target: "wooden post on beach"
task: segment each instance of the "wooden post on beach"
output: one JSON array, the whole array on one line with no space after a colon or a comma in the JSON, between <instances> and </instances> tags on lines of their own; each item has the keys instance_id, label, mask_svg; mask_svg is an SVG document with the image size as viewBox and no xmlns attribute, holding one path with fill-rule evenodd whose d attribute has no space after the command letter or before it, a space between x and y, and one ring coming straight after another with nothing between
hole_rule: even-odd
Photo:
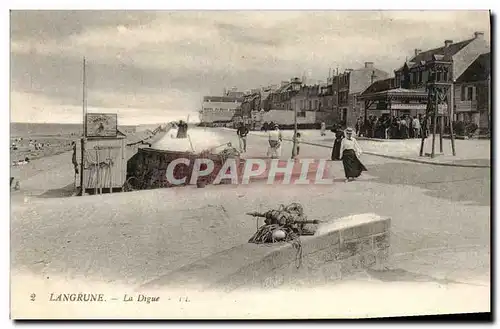
<instances>
[{"instance_id":1,"label":"wooden post on beach","mask_svg":"<svg viewBox=\"0 0 500 329\"><path fill-rule=\"evenodd\" d=\"M437 92L436 90L434 94L435 100L435 106L433 110L433 119L432 117L433 124L433 128L432 145L431 158L434 158L435 156L435 144L437 124L437 119L438 101L438 97Z\"/></svg>"},{"instance_id":2,"label":"wooden post on beach","mask_svg":"<svg viewBox=\"0 0 500 329\"><path fill-rule=\"evenodd\" d=\"M108 151L109 159L109 164L108 168L110 185L109 186L109 193L112 193L113 185L113 171L112 164L113 166L112 156L111 147Z\"/></svg>"},{"instance_id":3,"label":"wooden post on beach","mask_svg":"<svg viewBox=\"0 0 500 329\"><path fill-rule=\"evenodd\" d=\"M83 132L82 130L81 149L81 158L80 181L80 187L81 191L80 193L82 197L85 193L86 188L84 185L84 174L85 166L84 168L85 152L85 148L86 140L85 142L86 132L86 72L85 65L86 67L85 56L83 59L83 72L82 70L83 76L82 81L83 85L82 92L82 111L83 119L82 126Z\"/></svg>"},{"instance_id":4,"label":"wooden post on beach","mask_svg":"<svg viewBox=\"0 0 500 329\"><path fill-rule=\"evenodd\" d=\"M99 178L99 159L98 150L96 150L96 159L95 172L95 176L96 178L94 186L95 192L95 194L98 194Z\"/></svg>"}]
</instances>

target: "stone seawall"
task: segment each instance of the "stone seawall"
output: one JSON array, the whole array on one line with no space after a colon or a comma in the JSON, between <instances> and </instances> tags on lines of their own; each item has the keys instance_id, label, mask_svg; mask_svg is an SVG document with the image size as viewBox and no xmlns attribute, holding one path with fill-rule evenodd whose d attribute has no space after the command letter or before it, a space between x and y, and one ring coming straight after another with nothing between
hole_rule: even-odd
<instances>
[{"instance_id":1,"label":"stone seawall","mask_svg":"<svg viewBox=\"0 0 500 329\"><path fill-rule=\"evenodd\" d=\"M322 284L341 279L368 268L382 269L389 257L390 235L390 219L373 214L360 214L342 218L320 225L315 235L301 237L301 249L289 243L262 245L247 243L208 257L186 266L146 284L145 287L162 286L191 289L219 289L230 291L242 288L274 288L288 286L313 285Z\"/></svg>"}]
</instances>

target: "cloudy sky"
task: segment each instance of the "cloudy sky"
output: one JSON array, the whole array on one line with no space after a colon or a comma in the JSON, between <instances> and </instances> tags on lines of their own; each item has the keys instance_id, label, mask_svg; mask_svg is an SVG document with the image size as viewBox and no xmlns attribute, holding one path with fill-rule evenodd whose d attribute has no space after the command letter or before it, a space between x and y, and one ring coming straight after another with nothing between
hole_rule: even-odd
<instances>
[{"instance_id":1,"label":"cloudy sky","mask_svg":"<svg viewBox=\"0 0 500 329\"><path fill-rule=\"evenodd\" d=\"M17 122L81 122L82 82L82 57L87 57L88 110L119 113L119 124L154 123L197 116L203 95L220 95L225 87L237 87L243 90L279 82L304 73L311 79L326 80L330 67L340 69L360 67L366 61L373 61L377 67L391 72L413 53L414 48L427 49L440 46L446 38L458 41L470 38L475 31L485 31L485 37L489 38L489 14L483 11L439 12L344 12L336 11L312 12L294 11L272 12L208 12L180 11L174 12L112 11L12 11L11 16L11 120Z\"/></svg>"}]
</instances>

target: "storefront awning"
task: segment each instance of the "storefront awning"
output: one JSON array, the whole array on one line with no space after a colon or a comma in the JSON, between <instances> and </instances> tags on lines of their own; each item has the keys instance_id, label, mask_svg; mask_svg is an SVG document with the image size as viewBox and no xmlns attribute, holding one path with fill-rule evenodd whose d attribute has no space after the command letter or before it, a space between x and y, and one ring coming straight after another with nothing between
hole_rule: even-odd
<instances>
[{"instance_id":1,"label":"storefront awning","mask_svg":"<svg viewBox=\"0 0 500 329\"><path fill-rule=\"evenodd\" d=\"M395 103L397 104L393 103L391 105L391 109L396 110L425 110L427 106L426 104L413 104Z\"/></svg>"}]
</instances>

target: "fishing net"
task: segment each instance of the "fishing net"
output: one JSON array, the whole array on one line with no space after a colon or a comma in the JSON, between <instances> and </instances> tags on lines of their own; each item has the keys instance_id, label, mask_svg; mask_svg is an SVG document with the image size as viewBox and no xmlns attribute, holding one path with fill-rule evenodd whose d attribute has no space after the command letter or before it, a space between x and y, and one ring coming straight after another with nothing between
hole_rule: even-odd
<instances>
[{"instance_id":1,"label":"fishing net","mask_svg":"<svg viewBox=\"0 0 500 329\"><path fill-rule=\"evenodd\" d=\"M293 247L297 249L296 260L296 265L298 269L302 263L302 246L300 237L304 232L304 225L307 218L304 214L303 206L298 203L292 203L286 206L282 204L277 210L270 210L262 214L253 213L258 217L265 217L265 224L259 227L253 236L249 239L249 243L262 244L281 242L291 243ZM285 235L283 239L276 240L274 234L278 230L284 231Z\"/></svg>"}]
</instances>

